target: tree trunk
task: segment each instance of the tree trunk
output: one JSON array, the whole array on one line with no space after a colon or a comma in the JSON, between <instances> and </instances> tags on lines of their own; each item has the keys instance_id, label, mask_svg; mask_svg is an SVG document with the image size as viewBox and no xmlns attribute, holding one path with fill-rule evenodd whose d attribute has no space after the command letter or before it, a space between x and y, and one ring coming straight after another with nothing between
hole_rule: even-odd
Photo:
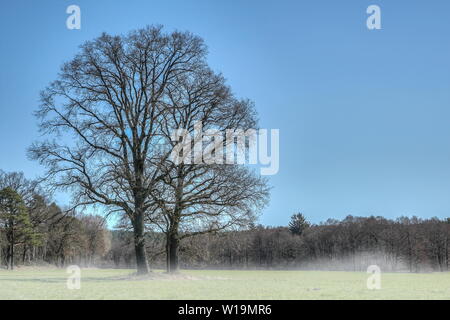
<instances>
[{"instance_id":1,"label":"tree trunk","mask_svg":"<svg viewBox=\"0 0 450 320\"><path fill-rule=\"evenodd\" d=\"M168 262L168 266L167 273L175 273L179 271L179 245L180 241L179 236L179 226L181 218L182 208L181 203L183 196L183 192L184 182L182 176L182 165L178 169L178 176L177 185L175 193L175 202L176 202L173 214L170 220L170 222L167 240L167 246L166 251Z\"/></svg>"},{"instance_id":2,"label":"tree trunk","mask_svg":"<svg viewBox=\"0 0 450 320\"><path fill-rule=\"evenodd\" d=\"M170 270L170 237L169 232L166 232L166 270L169 274Z\"/></svg>"},{"instance_id":3,"label":"tree trunk","mask_svg":"<svg viewBox=\"0 0 450 320\"><path fill-rule=\"evenodd\" d=\"M64 268L65 266L65 259L66 261L65 255L63 252L61 255L61 267Z\"/></svg>"},{"instance_id":4,"label":"tree trunk","mask_svg":"<svg viewBox=\"0 0 450 320\"><path fill-rule=\"evenodd\" d=\"M446 268L447 272L449 269L449 249L450 249L449 245L450 241L450 238L447 233L446 241L445 252Z\"/></svg>"},{"instance_id":5,"label":"tree trunk","mask_svg":"<svg viewBox=\"0 0 450 320\"><path fill-rule=\"evenodd\" d=\"M27 247L28 246L24 245L23 250L22 260L22 264L25 264L25 262L27 254Z\"/></svg>"},{"instance_id":6,"label":"tree trunk","mask_svg":"<svg viewBox=\"0 0 450 320\"><path fill-rule=\"evenodd\" d=\"M11 234L10 251L10 269L13 270L14 268L14 252L15 234L14 229L12 229Z\"/></svg>"},{"instance_id":7,"label":"tree trunk","mask_svg":"<svg viewBox=\"0 0 450 320\"><path fill-rule=\"evenodd\" d=\"M179 240L178 233L177 231L173 231L168 233L167 240L167 272L170 273L175 273L179 271L179 260L178 256L179 252Z\"/></svg>"},{"instance_id":8,"label":"tree trunk","mask_svg":"<svg viewBox=\"0 0 450 320\"><path fill-rule=\"evenodd\" d=\"M8 263L9 265L9 269L12 270L14 269L14 244L10 244L9 253L9 259Z\"/></svg>"},{"instance_id":9,"label":"tree trunk","mask_svg":"<svg viewBox=\"0 0 450 320\"><path fill-rule=\"evenodd\" d=\"M11 268L11 255L10 246L9 243L6 251L6 266L8 270Z\"/></svg>"},{"instance_id":10,"label":"tree trunk","mask_svg":"<svg viewBox=\"0 0 450 320\"><path fill-rule=\"evenodd\" d=\"M145 247L145 241L144 218L144 214L140 211L136 216L134 223L134 235L135 249L137 269L137 274L149 274L149 269L146 252Z\"/></svg>"}]
</instances>

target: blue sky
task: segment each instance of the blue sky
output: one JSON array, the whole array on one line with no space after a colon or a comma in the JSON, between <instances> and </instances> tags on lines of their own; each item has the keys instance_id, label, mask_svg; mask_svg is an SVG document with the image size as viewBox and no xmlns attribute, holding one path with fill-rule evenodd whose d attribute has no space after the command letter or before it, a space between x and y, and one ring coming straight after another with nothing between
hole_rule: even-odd
<instances>
[{"instance_id":1,"label":"blue sky","mask_svg":"<svg viewBox=\"0 0 450 320\"><path fill-rule=\"evenodd\" d=\"M31 1L15 0L2 3L0 7L0 32L2 43L0 54L0 168L7 171L23 171L31 179L44 171L37 164L26 159L26 148L38 137L36 123L32 113L37 108L39 91L55 78L61 64L72 57L81 43L97 36L104 31L114 34L121 33L150 24L164 24L168 30L188 30L203 37L209 47L209 62L214 69L223 73L237 95L255 100L262 128L280 129L280 172L269 179L273 187L271 205L262 213L261 222L270 225L285 225L293 213L301 211L314 222L354 215L382 215L388 217L407 215L449 217L450 211L450 41L450 1L315 0L245 1L206 0L162 1L49 0ZM82 30L68 30L65 25L67 5L80 5L82 15ZM369 31L366 27L367 7L373 4L380 5L382 12L382 30Z\"/></svg>"}]
</instances>

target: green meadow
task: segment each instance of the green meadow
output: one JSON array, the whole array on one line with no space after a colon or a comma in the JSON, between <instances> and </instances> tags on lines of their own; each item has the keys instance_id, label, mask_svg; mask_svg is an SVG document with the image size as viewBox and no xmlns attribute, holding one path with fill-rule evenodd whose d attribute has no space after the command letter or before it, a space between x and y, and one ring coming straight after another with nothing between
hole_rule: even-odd
<instances>
[{"instance_id":1,"label":"green meadow","mask_svg":"<svg viewBox=\"0 0 450 320\"><path fill-rule=\"evenodd\" d=\"M325 299L450 299L450 273L411 274L407 273L381 273L381 290L369 290L366 283L369 275L365 273L351 272L287 271L241 271L207 270L185 270L174 276L165 274L161 271L153 271L149 276L141 277L135 276L132 270L107 269L81 269L80 289L68 290L67 283L68 275L64 269L21 269L12 271L0 270L0 299L197 299L306 299L310 300Z\"/></svg>"}]
</instances>

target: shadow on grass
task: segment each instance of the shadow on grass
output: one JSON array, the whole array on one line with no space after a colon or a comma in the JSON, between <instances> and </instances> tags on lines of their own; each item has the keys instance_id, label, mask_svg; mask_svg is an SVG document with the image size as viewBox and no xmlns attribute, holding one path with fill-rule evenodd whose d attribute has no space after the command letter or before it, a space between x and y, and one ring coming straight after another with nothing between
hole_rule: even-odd
<instances>
[{"instance_id":1,"label":"shadow on grass","mask_svg":"<svg viewBox=\"0 0 450 320\"><path fill-rule=\"evenodd\" d=\"M0 286L2 282L26 282L37 283L35 282L44 283L64 283L68 280L64 278L35 278L37 279L29 278L0 278ZM102 282L115 281L123 281L123 279L120 279L116 277L82 277L82 281Z\"/></svg>"},{"instance_id":2,"label":"shadow on grass","mask_svg":"<svg viewBox=\"0 0 450 320\"><path fill-rule=\"evenodd\" d=\"M152 272L147 275L139 275L135 273L120 275L97 277L99 276L81 276L82 281L95 282L116 282L139 281L156 281L161 280L165 281L176 280L212 280L208 278L200 278L180 273L173 274L169 274L164 272ZM48 283L62 283L66 282L68 278L63 276L52 276L36 278L22 277L10 277L3 275L0 278L0 286L2 282L9 282ZM221 278L219 278L215 280L225 280Z\"/></svg>"}]
</instances>

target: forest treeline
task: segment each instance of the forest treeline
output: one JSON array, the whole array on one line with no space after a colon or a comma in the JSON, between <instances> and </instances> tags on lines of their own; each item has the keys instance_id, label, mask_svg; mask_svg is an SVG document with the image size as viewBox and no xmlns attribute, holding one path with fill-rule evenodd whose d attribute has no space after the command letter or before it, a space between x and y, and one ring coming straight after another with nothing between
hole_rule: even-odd
<instances>
[{"instance_id":1,"label":"forest treeline","mask_svg":"<svg viewBox=\"0 0 450 320\"><path fill-rule=\"evenodd\" d=\"M369 265L379 265L383 271L408 271L413 272L448 271L450 260L450 219L442 220L436 218L426 219L403 217L393 220L380 217L357 217L349 216L342 220L331 220L315 225L308 225L299 234L293 227L266 227L259 225L246 230L221 232L203 235L187 239L181 244L180 255L182 268L268 269L298 269L366 271ZM114 231L110 256L116 267L133 266L132 235L125 231ZM164 239L160 233L148 233L149 255L153 257L154 268L165 265L163 257L158 258L158 253L164 249Z\"/></svg>"},{"instance_id":2,"label":"forest treeline","mask_svg":"<svg viewBox=\"0 0 450 320\"><path fill-rule=\"evenodd\" d=\"M437 218L426 219L403 217L393 220L380 217L357 217L349 216L342 220L331 220L318 224L310 224L302 214L295 214L288 226L278 227L251 226L243 230L226 230L183 238L180 244L180 263L183 268L273 269L364 270L370 265L375 264L387 271L409 271L413 272L436 271L448 271L450 260L450 218L442 220ZM45 197L34 183L24 178L23 174L17 173L6 174L2 173L0 179L0 230L1 266L11 268L15 265L53 265L62 267L74 264L84 267L102 267L135 268L136 262L133 233L128 225L118 223L115 229L110 230L104 217L62 209ZM151 268L164 268L166 263L165 253L166 237L164 233L156 231L149 226L146 231L146 249ZM19 210L8 216L6 208L11 205Z\"/></svg>"},{"instance_id":3,"label":"forest treeline","mask_svg":"<svg viewBox=\"0 0 450 320\"><path fill-rule=\"evenodd\" d=\"M107 254L110 247L110 235L104 217L80 213L73 210L64 210L48 199L35 181L27 180L22 173L5 173L0 170L0 265L13 270L14 265L41 264L45 263L57 266L65 266L69 263L76 261L85 265L91 265Z\"/></svg>"}]
</instances>

